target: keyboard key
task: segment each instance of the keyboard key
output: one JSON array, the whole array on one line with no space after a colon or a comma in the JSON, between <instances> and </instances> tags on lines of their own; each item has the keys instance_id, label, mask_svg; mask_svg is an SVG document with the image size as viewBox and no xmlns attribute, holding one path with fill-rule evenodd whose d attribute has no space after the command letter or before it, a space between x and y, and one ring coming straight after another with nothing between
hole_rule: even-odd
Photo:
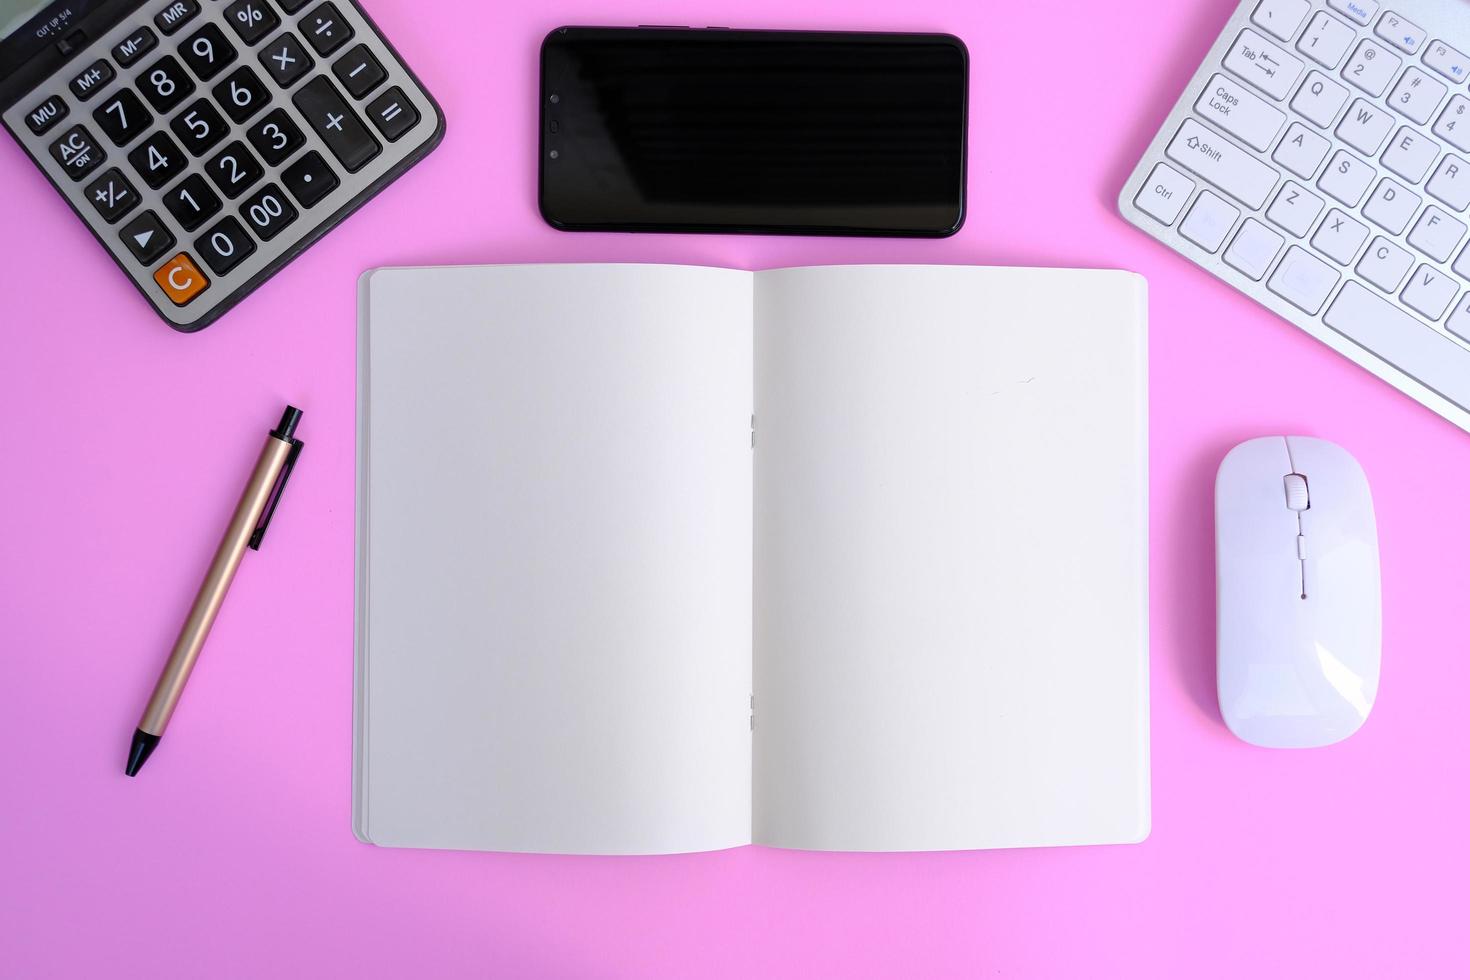
<instances>
[{"instance_id":1,"label":"keyboard key","mask_svg":"<svg viewBox=\"0 0 1470 980\"><path fill-rule=\"evenodd\" d=\"M245 44L253 46L279 26L281 20L266 0L236 0L225 8L225 16L231 27Z\"/></svg>"},{"instance_id":2,"label":"keyboard key","mask_svg":"<svg viewBox=\"0 0 1470 980\"><path fill-rule=\"evenodd\" d=\"M1433 133L1465 152L1470 152L1470 99L1458 94L1452 97L1433 129Z\"/></svg>"},{"instance_id":3,"label":"keyboard key","mask_svg":"<svg viewBox=\"0 0 1470 980\"><path fill-rule=\"evenodd\" d=\"M302 46L295 36L289 33L285 33L276 38L259 52L258 59L273 80L282 88L288 88L314 66L314 61Z\"/></svg>"},{"instance_id":4,"label":"keyboard key","mask_svg":"<svg viewBox=\"0 0 1470 980\"><path fill-rule=\"evenodd\" d=\"M1379 6L1376 0L1328 0L1328 5L1353 20L1360 25L1366 25L1377 11Z\"/></svg>"},{"instance_id":5,"label":"keyboard key","mask_svg":"<svg viewBox=\"0 0 1470 980\"><path fill-rule=\"evenodd\" d=\"M1193 119L1185 121L1166 149L1168 157L1253 209L1259 209L1274 186L1278 176L1276 171L1258 160L1249 152L1218 136Z\"/></svg>"},{"instance_id":6,"label":"keyboard key","mask_svg":"<svg viewBox=\"0 0 1470 980\"><path fill-rule=\"evenodd\" d=\"M1309 130L1300 123L1293 122L1271 158L1301 178L1310 179L1316 172L1331 146L1329 140Z\"/></svg>"},{"instance_id":7,"label":"keyboard key","mask_svg":"<svg viewBox=\"0 0 1470 980\"><path fill-rule=\"evenodd\" d=\"M175 305L183 306L208 287L209 281L193 262L187 253L180 252L153 273L155 281Z\"/></svg>"},{"instance_id":8,"label":"keyboard key","mask_svg":"<svg viewBox=\"0 0 1470 980\"><path fill-rule=\"evenodd\" d=\"M1393 303L1375 295L1362 285L1351 281L1345 284L1322 318L1327 325L1463 409L1470 410L1470 372L1466 369L1467 355L1455 342L1420 322Z\"/></svg>"},{"instance_id":9,"label":"keyboard key","mask_svg":"<svg viewBox=\"0 0 1470 980\"><path fill-rule=\"evenodd\" d=\"M223 107L226 114L237 124L243 122L271 100L270 92L252 69L242 65L213 88L212 93L216 101Z\"/></svg>"},{"instance_id":10,"label":"keyboard key","mask_svg":"<svg viewBox=\"0 0 1470 980\"><path fill-rule=\"evenodd\" d=\"M308 123L348 172L358 171L380 152L380 146L325 75L318 75L296 92L292 100Z\"/></svg>"},{"instance_id":11,"label":"keyboard key","mask_svg":"<svg viewBox=\"0 0 1470 980\"><path fill-rule=\"evenodd\" d=\"M222 201L200 174L192 172L162 197L163 204L185 231L193 231L219 211L222 205Z\"/></svg>"},{"instance_id":12,"label":"keyboard key","mask_svg":"<svg viewBox=\"0 0 1470 980\"><path fill-rule=\"evenodd\" d=\"M118 168L114 167L106 171L85 189L85 195L105 221L110 224L115 222L139 203L139 194Z\"/></svg>"},{"instance_id":13,"label":"keyboard key","mask_svg":"<svg viewBox=\"0 0 1470 980\"><path fill-rule=\"evenodd\" d=\"M1439 152L1440 147L1420 133L1407 127L1400 127L1381 158L1384 166L1412 183L1419 182Z\"/></svg>"},{"instance_id":14,"label":"keyboard key","mask_svg":"<svg viewBox=\"0 0 1470 980\"><path fill-rule=\"evenodd\" d=\"M1381 95L1401 64L1403 59L1372 40L1363 39L1342 71L1342 78L1374 97Z\"/></svg>"},{"instance_id":15,"label":"keyboard key","mask_svg":"<svg viewBox=\"0 0 1470 980\"><path fill-rule=\"evenodd\" d=\"M1392 128L1395 120L1391 114L1362 99L1357 99L1349 109L1335 131L1337 136L1350 146L1367 155L1375 155Z\"/></svg>"},{"instance_id":16,"label":"keyboard key","mask_svg":"<svg viewBox=\"0 0 1470 980\"><path fill-rule=\"evenodd\" d=\"M240 222L232 216L227 216L194 241L194 247L208 267L217 275L225 275L256 250L256 246Z\"/></svg>"},{"instance_id":17,"label":"keyboard key","mask_svg":"<svg viewBox=\"0 0 1470 980\"><path fill-rule=\"evenodd\" d=\"M1377 237L1366 251L1356 267L1357 274L1390 295L1396 291L1414 262L1411 254L1384 238Z\"/></svg>"},{"instance_id":18,"label":"keyboard key","mask_svg":"<svg viewBox=\"0 0 1470 980\"><path fill-rule=\"evenodd\" d=\"M171 35L177 31L201 11L197 0L174 0L154 17L154 23L164 35Z\"/></svg>"},{"instance_id":19,"label":"keyboard key","mask_svg":"<svg viewBox=\"0 0 1470 980\"><path fill-rule=\"evenodd\" d=\"M26 117L27 126L32 133L39 136L47 132L69 113L69 107L60 96L52 95L47 98L28 113Z\"/></svg>"},{"instance_id":20,"label":"keyboard key","mask_svg":"<svg viewBox=\"0 0 1470 980\"><path fill-rule=\"evenodd\" d=\"M1347 98L1347 90L1315 70L1308 77L1291 103L1291 108L1322 129L1326 128L1333 120Z\"/></svg>"},{"instance_id":21,"label":"keyboard key","mask_svg":"<svg viewBox=\"0 0 1470 980\"><path fill-rule=\"evenodd\" d=\"M1211 192L1203 191L1197 198L1189 213L1180 225L1180 234L1210 252L1218 250L1239 215L1239 210Z\"/></svg>"},{"instance_id":22,"label":"keyboard key","mask_svg":"<svg viewBox=\"0 0 1470 980\"><path fill-rule=\"evenodd\" d=\"M1422 125L1428 122L1447 92L1446 86L1412 65L1405 72L1389 96L1389 104L1396 110L1413 121Z\"/></svg>"},{"instance_id":23,"label":"keyboard key","mask_svg":"<svg viewBox=\"0 0 1470 980\"><path fill-rule=\"evenodd\" d=\"M1167 165L1160 163L1155 166L1148 179L1143 185L1134 200L1135 206L1168 226L1172 224L1195 186L1194 182Z\"/></svg>"},{"instance_id":24,"label":"keyboard key","mask_svg":"<svg viewBox=\"0 0 1470 980\"><path fill-rule=\"evenodd\" d=\"M100 58L72 79L69 84L72 93L81 101L88 100L110 82L116 74L110 63Z\"/></svg>"},{"instance_id":25,"label":"keyboard key","mask_svg":"<svg viewBox=\"0 0 1470 980\"><path fill-rule=\"evenodd\" d=\"M1440 262L1447 261L1455 248L1465 234L1466 226L1439 208L1431 205L1424 210L1408 237L1409 244L1434 260Z\"/></svg>"},{"instance_id":26,"label":"keyboard key","mask_svg":"<svg viewBox=\"0 0 1470 980\"><path fill-rule=\"evenodd\" d=\"M301 19L298 26L303 32L308 42L319 55L326 56L339 48L353 37L353 30L332 3L323 3Z\"/></svg>"},{"instance_id":27,"label":"keyboard key","mask_svg":"<svg viewBox=\"0 0 1470 980\"><path fill-rule=\"evenodd\" d=\"M1452 267L1453 271L1463 279L1470 281L1470 246L1467 246L1462 252Z\"/></svg>"},{"instance_id":28,"label":"keyboard key","mask_svg":"<svg viewBox=\"0 0 1470 980\"><path fill-rule=\"evenodd\" d=\"M208 99L200 98L190 105L170 122L170 128L190 154L196 157L201 156L212 148L228 134L228 124Z\"/></svg>"},{"instance_id":29,"label":"keyboard key","mask_svg":"<svg viewBox=\"0 0 1470 980\"><path fill-rule=\"evenodd\" d=\"M1195 111L1258 150L1266 150L1285 122L1285 114L1223 75L1216 74L1202 92L1195 105Z\"/></svg>"},{"instance_id":30,"label":"keyboard key","mask_svg":"<svg viewBox=\"0 0 1470 980\"><path fill-rule=\"evenodd\" d=\"M116 146L123 146L148 129L154 117L131 89L122 89L101 103L93 113L93 117L99 127Z\"/></svg>"},{"instance_id":31,"label":"keyboard key","mask_svg":"<svg viewBox=\"0 0 1470 980\"><path fill-rule=\"evenodd\" d=\"M75 125L47 147L51 155L71 179L78 180L85 176L101 164L106 157L105 152L82 125Z\"/></svg>"},{"instance_id":32,"label":"keyboard key","mask_svg":"<svg viewBox=\"0 0 1470 980\"><path fill-rule=\"evenodd\" d=\"M1367 236L1368 229L1339 210L1334 208L1327 215L1311 241L1313 247L1341 265L1349 265Z\"/></svg>"},{"instance_id":33,"label":"keyboard key","mask_svg":"<svg viewBox=\"0 0 1470 980\"><path fill-rule=\"evenodd\" d=\"M1464 54L1440 41L1436 40L1426 48L1422 57L1423 63L1443 76L1457 82L1462 81L1470 74L1470 61Z\"/></svg>"},{"instance_id":34,"label":"keyboard key","mask_svg":"<svg viewBox=\"0 0 1470 980\"><path fill-rule=\"evenodd\" d=\"M268 166L277 167L305 143L305 137L284 108L277 108L266 115L247 132L247 139Z\"/></svg>"},{"instance_id":35,"label":"keyboard key","mask_svg":"<svg viewBox=\"0 0 1470 980\"><path fill-rule=\"evenodd\" d=\"M386 79L386 72L365 44L358 44L335 62L332 69L334 74L345 89L355 99L361 99L379 84Z\"/></svg>"},{"instance_id":36,"label":"keyboard key","mask_svg":"<svg viewBox=\"0 0 1470 980\"><path fill-rule=\"evenodd\" d=\"M188 160L183 152L164 131L158 131L153 133L128 154L128 160L150 188L157 189L162 187L185 169Z\"/></svg>"},{"instance_id":37,"label":"keyboard key","mask_svg":"<svg viewBox=\"0 0 1470 980\"><path fill-rule=\"evenodd\" d=\"M261 240L269 241L297 218L298 214L286 198L283 192L274 184L268 184L240 205L239 211L250 227Z\"/></svg>"},{"instance_id":38,"label":"keyboard key","mask_svg":"<svg viewBox=\"0 0 1470 980\"><path fill-rule=\"evenodd\" d=\"M194 91L194 84L178 61L170 56L165 56L143 71L135 80L143 95L157 112L166 113L178 105Z\"/></svg>"},{"instance_id":39,"label":"keyboard key","mask_svg":"<svg viewBox=\"0 0 1470 980\"><path fill-rule=\"evenodd\" d=\"M157 35L148 26L140 26L112 48L112 56L119 66L125 68L130 66L145 54L157 46Z\"/></svg>"},{"instance_id":40,"label":"keyboard key","mask_svg":"<svg viewBox=\"0 0 1470 980\"><path fill-rule=\"evenodd\" d=\"M1406 189L1390 178L1384 177L1362 208L1363 215L1391 234L1400 235L1421 204L1421 197Z\"/></svg>"},{"instance_id":41,"label":"keyboard key","mask_svg":"<svg viewBox=\"0 0 1470 980\"><path fill-rule=\"evenodd\" d=\"M1356 30L1324 12L1318 12L1313 18L1307 29L1297 43L1298 50L1327 69L1333 69L1339 64L1356 36Z\"/></svg>"},{"instance_id":42,"label":"keyboard key","mask_svg":"<svg viewBox=\"0 0 1470 980\"><path fill-rule=\"evenodd\" d=\"M1354 208L1362 198L1377 173L1374 169L1341 149L1336 153L1316 185L1329 195L1346 205Z\"/></svg>"},{"instance_id":43,"label":"keyboard key","mask_svg":"<svg viewBox=\"0 0 1470 980\"><path fill-rule=\"evenodd\" d=\"M281 173L282 181L288 191L302 207L310 208L328 196L339 184L339 179L319 153L312 149Z\"/></svg>"},{"instance_id":44,"label":"keyboard key","mask_svg":"<svg viewBox=\"0 0 1470 980\"><path fill-rule=\"evenodd\" d=\"M1225 68L1278 101L1284 99L1302 72L1302 62L1251 30L1244 30L1223 61Z\"/></svg>"},{"instance_id":45,"label":"keyboard key","mask_svg":"<svg viewBox=\"0 0 1470 980\"><path fill-rule=\"evenodd\" d=\"M1287 41L1294 33L1309 9L1308 0L1261 0L1251 18L1253 23L1281 41Z\"/></svg>"},{"instance_id":46,"label":"keyboard key","mask_svg":"<svg viewBox=\"0 0 1470 980\"><path fill-rule=\"evenodd\" d=\"M150 210L142 213L122 227L119 234L121 240L140 264L149 265L174 245L174 238L155 213Z\"/></svg>"},{"instance_id":47,"label":"keyboard key","mask_svg":"<svg viewBox=\"0 0 1470 980\"><path fill-rule=\"evenodd\" d=\"M242 142L236 140L227 145L223 150L205 164L205 171L226 196L232 200L238 197L263 175L263 168L253 157Z\"/></svg>"},{"instance_id":48,"label":"keyboard key","mask_svg":"<svg viewBox=\"0 0 1470 980\"><path fill-rule=\"evenodd\" d=\"M415 126L420 117L417 111L408 100L401 88L394 86L367 105L366 111L370 119L389 142L394 142Z\"/></svg>"},{"instance_id":49,"label":"keyboard key","mask_svg":"<svg viewBox=\"0 0 1470 980\"><path fill-rule=\"evenodd\" d=\"M1257 282L1263 277L1284 242L1282 237L1255 219L1251 218L1246 220L1224 255L1225 262Z\"/></svg>"},{"instance_id":50,"label":"keyboard key","mask_svg":"<svg viewBox=\"0 0 1470 980\"><path fill-rule=\"evenodd\" d=\"M1304 237L1324 206L1322 200L1289 180L1278 193L1267 214L1267 219L1297 237Z\"/></svg>"},{"instance_id":51,"label":"keyboard key","mask_svg":"<svg viewBox=\"0 0 1470 980\"><path fill-rule=\"evenodd\" d=\"M1426 36L1423 29L1389 10L1380 18L1375 28L1375 34L1406 53L1412 54L1421 46Z\"/></svg>"},{"instance_id":52,"label":"keyboard key","mask_svg":"<svg viewBox=\"0 0 1470 980\"><path fill-rule=\"evenodd\" d=\"M1453 333L1466 341L1470 341L1470 292L1466 292L1455 305L1446 323L1446 328Z\"/></svg>"},{"instance_id":53,"label":"keyboard key","mask_svg":"<svg viewBox=\"0 0 1470 980\"><path fill-rule=\"evenodd\" d=\"M1458 287L1454 280L1429 266L1421 264L1415 272L1403 290L1401 297L1405 304L1433 321L1440 319L1456 294Z\"/></svg>"},{"instance_id":54,"label":"keyboard key","mask_svg":"<svg viewBox=\"0 0 1470 980\"><path fill-rule=\"evenodd\" d=\"M204 82L213 78L237 57L237 51L217 26L213 23L204 25L180 46L179 53L191 70Z\"/></svg>"},{"instance_id":55,"label":"keyboard key","mask_svg":"<svg viewBox=\"0 0 1470 980\"><path fill-rule=\"evenodd\" d=\"M1470 165L1451 153L1444 157L1426 186L1427 192L1456 211L1465 211L1470 205Z\"/></svg>"},{"instance_id":56,"label":"keyboard key","mask_svg":"<svg viewBox=\"0 0 1470 980\"><path fill-rule=\"evenodd\" d=\"M1267 284L1270 290L1309 314L1316 314L1323 304L1340 277L1336 271L1298 246L1292 245Z\"/></svg>"}]
</instances>

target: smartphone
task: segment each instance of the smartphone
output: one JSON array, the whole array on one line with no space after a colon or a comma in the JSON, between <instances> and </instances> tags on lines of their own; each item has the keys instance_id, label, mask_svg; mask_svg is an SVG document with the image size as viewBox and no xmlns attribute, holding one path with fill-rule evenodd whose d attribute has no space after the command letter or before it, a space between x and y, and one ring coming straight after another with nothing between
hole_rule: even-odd
<instances>
[{"instance_id":1,"label":"smartphone","mask_svg":"<svg viewBox=\"0 0 1470 980\"><path fill-rule=\"evenodd\" d=\"M562 27L546 36L541 56L539 207L546 222L562 230L771 233L784 234L945 237L960 229L965 213L968 53L962 41L952 35L769 31L648 27L620 28Z\"/></svg>"}]
</instances>

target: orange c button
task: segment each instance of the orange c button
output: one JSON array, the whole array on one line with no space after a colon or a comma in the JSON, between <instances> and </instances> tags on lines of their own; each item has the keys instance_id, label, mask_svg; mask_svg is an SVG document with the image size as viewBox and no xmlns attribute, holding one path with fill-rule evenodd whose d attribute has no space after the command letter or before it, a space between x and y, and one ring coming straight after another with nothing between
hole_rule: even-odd
<instances>
[{"instance_id":1,"label":"orange c button","mask_svg":"<svg viewBox=\"0 0 1470 980\"><path fill-rule=\"evenodd\" d=\"M208 280L185 252L180 252L154 272L154 279L174 303L179 306L184 306L209 285Z\"/></svg>"}]
</instances>

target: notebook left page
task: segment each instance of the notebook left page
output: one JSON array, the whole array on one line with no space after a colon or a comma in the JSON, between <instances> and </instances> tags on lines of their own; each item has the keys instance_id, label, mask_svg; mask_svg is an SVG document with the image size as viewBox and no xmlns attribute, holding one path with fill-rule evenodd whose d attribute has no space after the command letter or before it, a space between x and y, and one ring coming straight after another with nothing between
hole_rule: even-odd
<instances>
[{"instance_id":1,"label":"notebook left page","mask_svg":"<svg viewBox=\"0 0 1470 980\"><path fill-rule=\"evenodd\" d=\"M357 651L354 828L360 838L380 845L571 853L657 853L715 849L749 843L751 803L752 453L752 276L733 270L671 266L587 265L384 269L366 274L360 283Z\"/></svg>"}]
</instances>

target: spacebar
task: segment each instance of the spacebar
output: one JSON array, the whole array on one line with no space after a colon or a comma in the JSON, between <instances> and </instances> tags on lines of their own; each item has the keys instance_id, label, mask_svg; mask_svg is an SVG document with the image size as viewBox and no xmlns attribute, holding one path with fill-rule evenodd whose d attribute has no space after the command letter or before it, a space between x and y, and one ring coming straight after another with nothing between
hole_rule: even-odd
<instances>
[{"instance_id":1,"label":"spacebar","mask_svg":"<svg viewBox=\"0 0 1470 980\"><path fill-rule=\"evenodd\" d=\"M1466 411L1470 411L1470 352L1357 283L1349 281L1322 317L1332 328Z\"/></svg>"}]
</instances>

